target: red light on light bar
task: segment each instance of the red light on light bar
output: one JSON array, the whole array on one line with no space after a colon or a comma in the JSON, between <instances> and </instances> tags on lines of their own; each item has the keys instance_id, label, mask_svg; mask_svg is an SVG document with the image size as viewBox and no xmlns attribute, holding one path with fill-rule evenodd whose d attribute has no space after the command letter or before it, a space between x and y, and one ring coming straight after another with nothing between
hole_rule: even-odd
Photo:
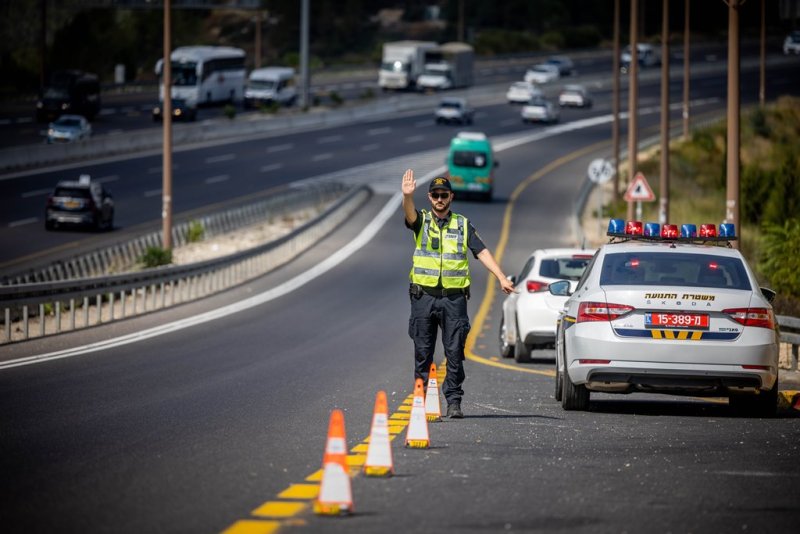
<instances>
[{"instance_id":1,"label":"red light on light bar","mask_svg":"<svg viewBox=\"0 0 800 534\"><path fill-rule=\"evenodd\" d=\"M639 236L643 235L643 223L640 221L628 221L626 224L625 233L628 235L635 235Z\"/></svg>"},{"instance_id":2,"label":"red light on light bar","mask_svg":"<svg viewBox=\"0 0 800 534\"><path fill-rule=\"evenodd\" d=\"M663 224L661 232L661 238L678 238L679 234L678 226L674 224Z\"/></svg>"},{"instance_id":3,"label":"red light on light bar","mask_svg":"<svg viewBox=\"0 0 800 534\"><path fill-rule=\"evenodd\" d=\"M580 359L578 360L579 364L610 364L610 360L594 359Z\"/></svg>"},{"instance_id":4,"label":"red light on light bar","mask_svg":"<svg viewBox=\"0 0 800 534\"><path fill-rule=\"evenodd\" d=\"M715 224L700 224L699 237L717 237L717 230Z\"/></svg>"}]
</instances>

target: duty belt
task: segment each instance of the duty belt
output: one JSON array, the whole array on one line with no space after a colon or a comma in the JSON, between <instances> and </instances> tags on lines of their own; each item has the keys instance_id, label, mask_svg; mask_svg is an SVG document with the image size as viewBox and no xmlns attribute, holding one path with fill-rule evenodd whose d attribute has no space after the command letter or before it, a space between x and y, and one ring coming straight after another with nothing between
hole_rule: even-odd
<instances>
[{"instance_id":1,"label":"duty belt","mask_svg":"<svg viewBox=\"0 0 800 534\"><path fill-rule=\"evenodd\" d=\"M424 292L432 296L438 297L442 297L461 294L469 296L469 288L436 288L424 286L417 284L411 284L411 294L417 294L420 292Z\"/></svg>"}]
</instances>

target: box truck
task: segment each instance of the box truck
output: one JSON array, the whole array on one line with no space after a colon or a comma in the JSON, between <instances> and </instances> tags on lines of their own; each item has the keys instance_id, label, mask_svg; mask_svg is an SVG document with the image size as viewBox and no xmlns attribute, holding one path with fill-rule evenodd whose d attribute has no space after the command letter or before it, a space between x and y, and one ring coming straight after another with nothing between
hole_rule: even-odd
<instances>
[{"instance_id":1,"label":"box truck","mask_svg":"<svg viewBox=\"0 0 800 534\"><path fill-rule=\"evenodd\" d=\"M470 45L460 42L445 43L434 49L425 52L425 64L423 73L417 80L417 87L421 90L440 90L472 86L473 80L473 72L474 50Z\"/></svg>"},{"instance_id":2,"label":"box truck","mask_svg":"<svg viewBox=\"0 0 800 534\"><path fill-rule=\"evenodd\" d=\"M382 90L398 90L414 88L417 79L423 71L425 58L425 51L436 48L436 43L424 41L408 41L387 42L383 46L383 53L378 82Z\"/></svg>"}]
</instances>

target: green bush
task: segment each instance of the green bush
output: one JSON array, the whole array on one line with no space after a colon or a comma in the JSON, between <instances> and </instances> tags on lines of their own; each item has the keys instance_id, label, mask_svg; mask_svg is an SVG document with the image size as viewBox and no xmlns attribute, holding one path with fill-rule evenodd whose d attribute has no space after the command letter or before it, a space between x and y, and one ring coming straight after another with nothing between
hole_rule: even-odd
<instances>
[{"instance_id":1,"label":"green bush","mask_svg":"<svg viewBox=\"0 0 800 534\"><path fill-rule=\"evenodd\" d=\"M374 98L375 97L375 93L373 89L374 88L369 87L365 89L364 89L359 98L362 100L369 100Z\"/></svg>"},{"instance_id":2,"label":"green bush","mask_svg":"<svg viewBox=\"0 0 800 534\"><path fill-rule=\"evenodd\" d=\"M237 113L237 111L236 107L232 104L226 104L223 109L223 112L225 116L229 119L234 119Z\"/></svg>"},{"instance_id":3,"label":"green bush","mask_svg":"<svg viewBox=\"0 0 800 534\"><path fill-rule=\"evenodd\" d=\"M474 43L475 53L479 55L493 55L535 51L540 49L539 40L528 32L515 31L496 29L491 29L480 32L476 38Z\"/></svg>"},{"instance_id":4,"label":"green bush","mask_svg":"<svg viewBox=\"0 0 800 534\"><path fill-rule=\"evenodd\" d=\"M259 110L263 113L274 114L278 112L280 108L280 104L276 101L273 100L268 103L259 103Z\"/></svg>"},{"instance_id":5,"label":"green bush","mask_svg":"<svg viewBox=\"0 0 800 534\"><path fill-rule=\"evenodd\" d=\"M800 218L795 218L785 221L782 225L771 223L765 223L762 229L761 259L758 264L759 270L769 281L773 289L780 293L796 296L800 295Z\"/></svg>"},{"instance_id":6,"label":"green bush","mask_svg":"<svg viewBox=\"0 0 800 534\"><path fill-rule=\"evenodd\" d=\"M187 234L187 238L188 242L193 243L198 242L203 240L204 236L204 229L203 225L198 221L194 220L189 223Z\"/></svg>"},{"instance_id":7,"label":"green bush","mask_svg":"<svg viewBox=\"0 0 800 534\"><path fill-rule=\"evenodd\" d=\"M329 97L331 101L333 106L336 107L340 106L343 102L343 98L335 91L331 91L329 95Z\"/></svg>"},{"instance_id":8,"label":"green bush","mask_svg":"<svg viewBox=\"0 0 800 534\"><path fill-rule=\"evenodd\" d=\"M147 268L151 268L170 264L172 261L172 250L166 250L160 247L151 246L146 249L145 252L140 259L141 263Z\"/></svg>"}]
</instances>

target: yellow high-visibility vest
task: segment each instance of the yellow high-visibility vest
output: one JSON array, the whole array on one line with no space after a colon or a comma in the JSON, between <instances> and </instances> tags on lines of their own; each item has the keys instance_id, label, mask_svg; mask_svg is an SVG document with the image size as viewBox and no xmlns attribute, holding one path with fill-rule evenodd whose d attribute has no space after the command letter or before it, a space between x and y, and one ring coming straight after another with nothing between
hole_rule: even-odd
<instances>
[{"instance_id":1,"label":"yellow high-visibility vest","mask_svg":"<svg viewBox=\"0 0 800 534\"><path fill-rule=\"evenodd\" d=\"M458 214L452 212L448 225L442 231L436 223L433 214L425 210L421 210L422 224L420 231L415 237L416 244L410 275L411 282L428 287L438 287L440 276L443 288L467 288L470 284L470 278L467 254L468 219ZM433 247L438 243L438 248Z\"/></svg>"}]
</instances>

